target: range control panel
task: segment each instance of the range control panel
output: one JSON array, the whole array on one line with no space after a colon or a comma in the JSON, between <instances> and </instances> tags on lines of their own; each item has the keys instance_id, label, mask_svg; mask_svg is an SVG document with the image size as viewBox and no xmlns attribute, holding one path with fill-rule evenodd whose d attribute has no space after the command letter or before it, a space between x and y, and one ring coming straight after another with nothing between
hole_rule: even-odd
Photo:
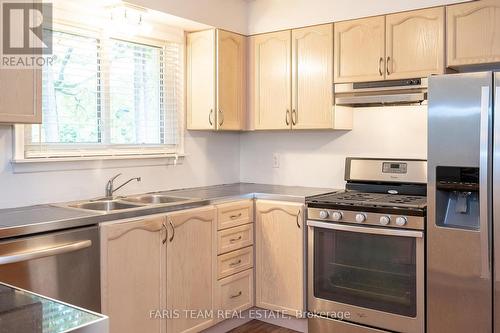
<instances>
[{"instance_id":1,"label":"range control panel","mask_svg":"<svg viewBox=\"0 0 500 333\"><path fill-rule=\"evenodd\" d=\"M425 218L418 216L410 216L378 213L354 211L338 210L315 208L308 208L308 219L329 222L358 224L406 229L424 230L425 222Z\"/></svg>"}]
</instances>

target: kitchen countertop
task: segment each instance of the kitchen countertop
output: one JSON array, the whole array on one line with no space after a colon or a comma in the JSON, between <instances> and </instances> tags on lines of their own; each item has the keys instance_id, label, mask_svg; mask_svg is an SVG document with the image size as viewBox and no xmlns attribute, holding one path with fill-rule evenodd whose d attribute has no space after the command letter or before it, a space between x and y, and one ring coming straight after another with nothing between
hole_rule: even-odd
<instances>
[{"instance_id":1,"label":"kitchen countertop","mask_svg":"<svg viewBox=\"0 0 500 333\"><path fill-rule=\"evenodd\" d=\"M57 333L68 332L79 333L108 333L108 317L76 307L23 290L15 287L0 283L0 332L19 333Z\"/></svg>"},{"instance_id":2,"label":"kitchen countertop","mask_svg":"<svg viewBox=\"0 0 500 333\"><path fill-rule=\"evenodd\" d=\"M66 207L67 203L50 205L40 205L0 210L0 239L33 234L95 224L108 221L165 213L217 203L245 198L252 198L287 201L305 202L306 197L338 191L334 189L247 183L229 184L154 192L170 196L190 199L189 202L147 206L131 209L106 213Z\"/></svg>"}]
</instances>

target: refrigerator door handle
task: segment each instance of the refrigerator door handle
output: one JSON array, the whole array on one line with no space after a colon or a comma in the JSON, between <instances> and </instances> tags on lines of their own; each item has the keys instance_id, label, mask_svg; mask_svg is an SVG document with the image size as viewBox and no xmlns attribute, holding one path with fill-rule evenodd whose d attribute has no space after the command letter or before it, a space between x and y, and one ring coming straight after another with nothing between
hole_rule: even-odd
<instances>
[{"instance_id":1,"label":"refrigerator door handle","mask_svg":"<svg viewBox=\"0 0 500 333\"><path fill-rule=\"evenodd\" d=\"M491 277L491 259L490 224L491 215L490 214L490 190L491 148L490 142L492 138L491 131L492 122L491 121L491 93L489 85L481 87L481 102L480 125L480 187L479 200L480 210L479 214L480 219L479 223L480 231L481 270L481 277L486 279Z\"/></svg>"}]
</instances>

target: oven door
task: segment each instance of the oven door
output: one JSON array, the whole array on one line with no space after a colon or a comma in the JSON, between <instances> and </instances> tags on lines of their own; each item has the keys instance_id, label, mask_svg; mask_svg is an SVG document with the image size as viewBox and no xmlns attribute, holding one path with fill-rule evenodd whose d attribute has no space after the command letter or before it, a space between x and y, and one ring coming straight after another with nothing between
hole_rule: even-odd
<instances>
[{"instance_id":1,"label":"oven door","mask_svg":"<svg viewBox=\"0 0 500 333\"><path fill-rule=\"evenodd\" d=\"M308 221L308 311L315 313L336 318L340 316L349 321L398 332L422 333L424 328L424 240L422 231L405 230Z\"/></svg>"}]
</instances>

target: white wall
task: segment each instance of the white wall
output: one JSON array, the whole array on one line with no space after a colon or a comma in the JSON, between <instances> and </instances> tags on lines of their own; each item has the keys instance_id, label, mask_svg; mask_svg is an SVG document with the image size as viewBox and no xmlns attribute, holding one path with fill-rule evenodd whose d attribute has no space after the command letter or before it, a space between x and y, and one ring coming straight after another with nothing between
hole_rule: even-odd
<instances>
[{"instance_id":1,"label":"white wall","mask_svg":"<svg viewBox=\"0 0 500 333\"><path fill-rule=\"evenodd\" d=\"M148 8L202 23L212 26L244 34L247 32L247 3L242 0L128 0L126 1L143 7Z\"/></svg>"},{"instance_id":2,"label":"white wall","mask_svg":"<svg viewBox=\"0 0 500 333\"><path fill-rule=\"evenodd\" d=\"M240 171L242 181L274 184L344 188L344 161L347 156L394 158L427 158L427 108L423 106L401 106L403 107L354 109L354 127L353 131L259 132L247 133L242 135L240 143ZM280 168L273 168L273 153L278 153L280 162Z\"/></svg>"},{"instance_id":3,"label":"white wall","mask_svg":"<svg viewBox=\"0 0 500 333\"><path fill-rule=\"evenodd\" d=\"M247 33L253 34L272 31L332 22L350 19L415 9L468 1L465 0L378 0L275 0L252 0L248 2L248 26Z\"/></svg>"},{"instance_id":4,"label":"white wall","mask_svg":"<svg viewBox=\"0 0 500 333\"><path fill-rule=\"evenodd\" d=\"M34 166L13 166L10 161L12 157L12 131L10 126L0 126L0 209L27 205L77 200L103 196L105 185L108 179L115 174L120 172L124 175L117 180L117 184L131 177L142 176L142 183L135 182L120 190L119 194L129 194L177 188L239 182L239 134L190 132L186 134L185 145L187 156L182 163L176 166L168 165L166 160L111 161L83 163L72 163L70 167L65 163L53 163ZM29 171L42 167L45 171Z\"/></svg>"}]
</instances>

